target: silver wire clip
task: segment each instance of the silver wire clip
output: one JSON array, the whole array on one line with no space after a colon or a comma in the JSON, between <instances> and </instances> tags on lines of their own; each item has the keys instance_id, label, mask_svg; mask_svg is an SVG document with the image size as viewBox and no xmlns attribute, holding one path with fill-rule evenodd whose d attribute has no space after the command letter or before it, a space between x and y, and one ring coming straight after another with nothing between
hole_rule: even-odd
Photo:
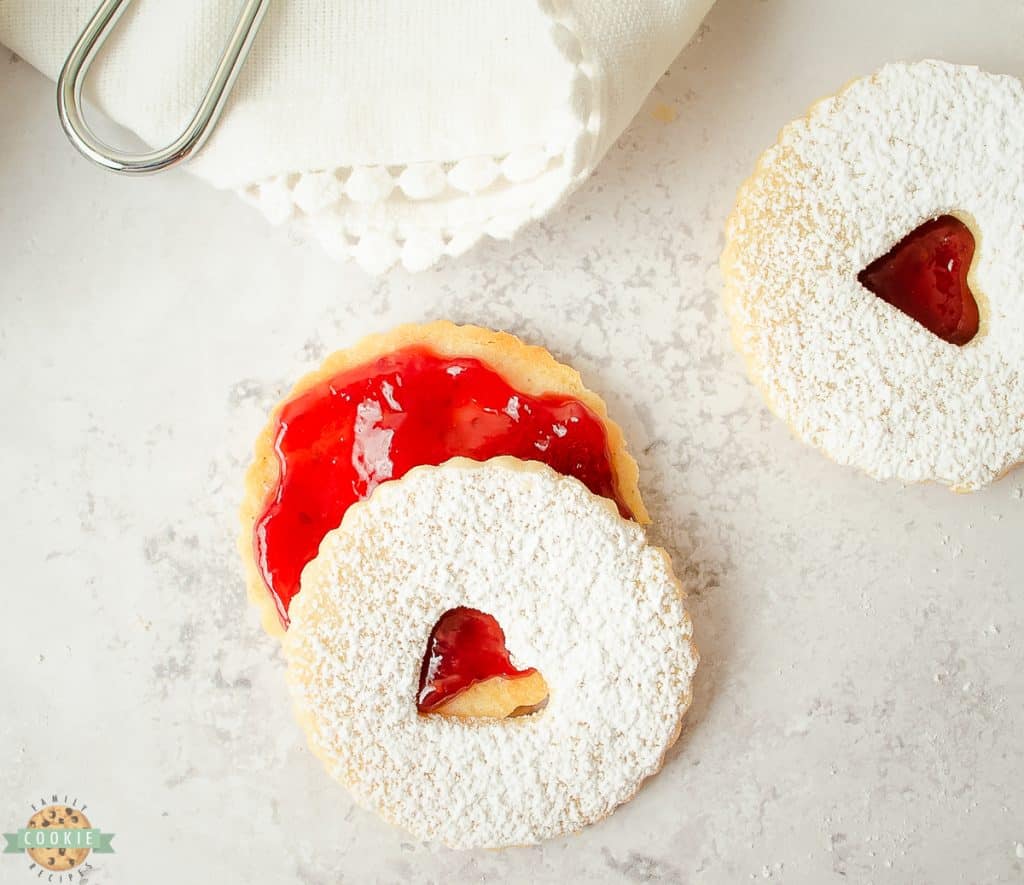
<instances>
[{"instance_id":1,"label":"silver wire clip","mask_svg":"<svg viewBox=\"0 0 1024 885\"><path fill-rule=\"evenodd\" d=\"M104 0L79 37L64 64L57 83L57 103L61 124L70 141L84 156L108 170L128 174L147 174L162 171L186 159L201 148L212 133L222 113L228 97L256 36L270 0L246 0L235 26L199 106L185 130L170 144L163 148L140 153L125 152L108 145L95 134L84 119L82 107L82 89L85 78L96 55L126 9L130 0Z\"/></svg>"}]
</instances>

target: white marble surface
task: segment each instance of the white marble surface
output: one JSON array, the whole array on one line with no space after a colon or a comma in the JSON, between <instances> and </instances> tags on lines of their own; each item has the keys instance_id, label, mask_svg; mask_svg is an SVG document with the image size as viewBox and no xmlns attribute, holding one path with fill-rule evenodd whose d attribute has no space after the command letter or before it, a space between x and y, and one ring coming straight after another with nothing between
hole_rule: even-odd
<instances>
[{"instance_id":1,"label":"white marble surface","mask_svg":"<svg viewBox=\"0 0 1024 885\"><path fill-rule=\"evenodd\" d=\"M510 244L490 244L432 273L372 280L269 227L247 207L179 172L140 182L110 177L79 160L56 129L52 84L6 53L0 58L0 360L3 604L0 650L6 689L0 725L0 827L23 826L29 801L55 791L76 793L89 802L95 824L117 833L116 854L98 858L94 883L586 881L923 883L1020 881L1024 867L1024 651L1024 474L1018 472L973 497L874 482L796 443L762 407L731 350L718 298L721 231L735 188L780 126L816 98L888 59L936 56L1024 76L1024 5L1017 0L980 2L721 0L695 43L680 57L593 179L563 209ZM279 654L248 610L233 547L242 468L267 410L288 384L329 350L396 322L437 316L510 328L575 363L624 425L639 459L647 502L689 585L703 663L688 725L662 773L610 819L576 836L529 849L461 854L419 846L352 804L308 753L290 715ZM21 858L0 855L0 882L35 882Z\"/></svg>"}]
</instances>

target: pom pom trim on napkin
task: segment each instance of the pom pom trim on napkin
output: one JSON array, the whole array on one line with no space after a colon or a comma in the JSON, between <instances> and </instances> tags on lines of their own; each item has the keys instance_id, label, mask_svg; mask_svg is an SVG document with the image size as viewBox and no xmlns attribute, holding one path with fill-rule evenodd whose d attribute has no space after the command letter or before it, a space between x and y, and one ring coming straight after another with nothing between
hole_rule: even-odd
<instances>
[{"instance_id":1,"label":"pom pom trim on napkin","mask_svg":"<svg viewBox=\"0 0 1024 885\"><path fill-rule=\"evenodd\" d=\"M317 240L333 258L354 260L370 274L381 274L398 261L410 272L426 270L445 257L459 257L485 236L506 241L527 223L543 216L589 173L595 163L602 118L593 64L587 58L580 39L573 30L567 2L539 2L539 8L547 18L553 45L574 69L569 102L576 128L567 147L536 145L520 148L503 156L471 156L449 163L429 162L395 166L354 166L275 176L237 191L244 199L256 206L273 225L291 221ZM369 210L387 202L396 220L391 230L372 221ZM425 223L418 219L418 207L430 207L431 215L441 209L448 223L438 226L436 217Z\"/></svg>"}]
</instances>

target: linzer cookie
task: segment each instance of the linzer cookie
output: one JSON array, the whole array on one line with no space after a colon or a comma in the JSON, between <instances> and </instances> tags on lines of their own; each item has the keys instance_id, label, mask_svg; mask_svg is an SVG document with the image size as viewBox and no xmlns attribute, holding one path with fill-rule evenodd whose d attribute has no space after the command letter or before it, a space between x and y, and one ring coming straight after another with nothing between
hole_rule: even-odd
<instances>
[{"instance_id":1,"label":"linzer cookie","mask_svg":"<svg viewBox=\"0 0 1024 885\"><path fill-rule=\"evenodd\" d=\"M889 65L815 105L806 117L787 125L739 192L722 259L726 301L736 345L771 408L791 426L795 434L843 464L856 465L878 479L933 480L963 491L981 488L1024 460L1024 90L1017 79L935 61Z\"/></svg>"},{"instance_id":2,"label":"linzer cookie","mask_svg":"<svg viewBox=\"0 0 1024 885\"><path fill-rule=\"evenodd\" d=\"M283 641L295 708L314 751L357 800L418 837L460 848L526 844L573 831L608 815L658 769L679 732L697 662L682 591L664 551L647 545L642 529L608 498L593 494L582 482L539 463L503 456L483 463L460 458L410 470L403 478L380 485L367 500L352 504L302 574L302 591L290 605L291 625Z\"/></svg>"},{"instance_id":3,"label":"linzer cookie","mask_svg":"<svg viewBox=\"0 0 1024 885\"><path fill-rule=\"evenodd\" d=\"M369 338L328 358L320 369L301 380L277 408L257 442L242 511L241 554L247 566L250 599L260 608L265 630L279 636L288 626L290 604L300 590L301 569L315 556L325 534L339 525L348 507L370 495L379 484L398 478L414 467L462 456L483 460L500 454L541 461L562 473L578 478L594 493L614 500L621 514L642 523L649 521L637 485L638 469L600 398L583 386L578 372L555 361L544 348L526 345L513 336L476 327L438 322L406 326Z\"/></svg>"}]
</instances>

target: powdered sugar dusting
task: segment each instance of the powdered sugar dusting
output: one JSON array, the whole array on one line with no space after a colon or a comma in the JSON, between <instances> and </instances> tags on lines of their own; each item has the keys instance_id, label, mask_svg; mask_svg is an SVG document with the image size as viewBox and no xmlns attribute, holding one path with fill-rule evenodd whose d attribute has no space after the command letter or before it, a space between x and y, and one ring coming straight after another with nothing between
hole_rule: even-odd
<instances>
[{"instance_id":1,"label":"powdered sugar dusting","mask_svg":"<svg viewBox=\"0 0 1024 885\"><path fill-rule=\"evenodd\" d=\"M1017 79L935 61L890 65L815 106L807 117L788 125L739 195L723 260L735 337L773 408L807 441L818 446L840 463L859 466L875 477L939 481L960 489L977 489L1024 459L1024 163L1024 89ZM857 273L926 220L942 214L955 214L971 226L978 244L970 281L981 307L982 327L977 337L963 348L946 343L860 286Z\"/></svg>"},{"instance_id":2,"label":"powdered sugar dusting","mask_svg":"<svg viewBox=\"0 0 1024 885\"><path fill-rule=\"evenodd\" d=\"M521 845L575 830L608 814L659 768L686 709L697 658L679 586L662 551L646 546L643 531L577 482L545 467L504 458L482 464L458 459L438 468L418 468L349 510L341 528L326 537L318 558L306 569L285 645L294 700L315 751L359 800L417 836L457 847ZM551 688L548 706L538 714L505 721L459 720L417 714L415 703L420 668L430 630L443 611L464 604L496 616L516 664L539 668Z\"/></svg>"}]
</instances>

